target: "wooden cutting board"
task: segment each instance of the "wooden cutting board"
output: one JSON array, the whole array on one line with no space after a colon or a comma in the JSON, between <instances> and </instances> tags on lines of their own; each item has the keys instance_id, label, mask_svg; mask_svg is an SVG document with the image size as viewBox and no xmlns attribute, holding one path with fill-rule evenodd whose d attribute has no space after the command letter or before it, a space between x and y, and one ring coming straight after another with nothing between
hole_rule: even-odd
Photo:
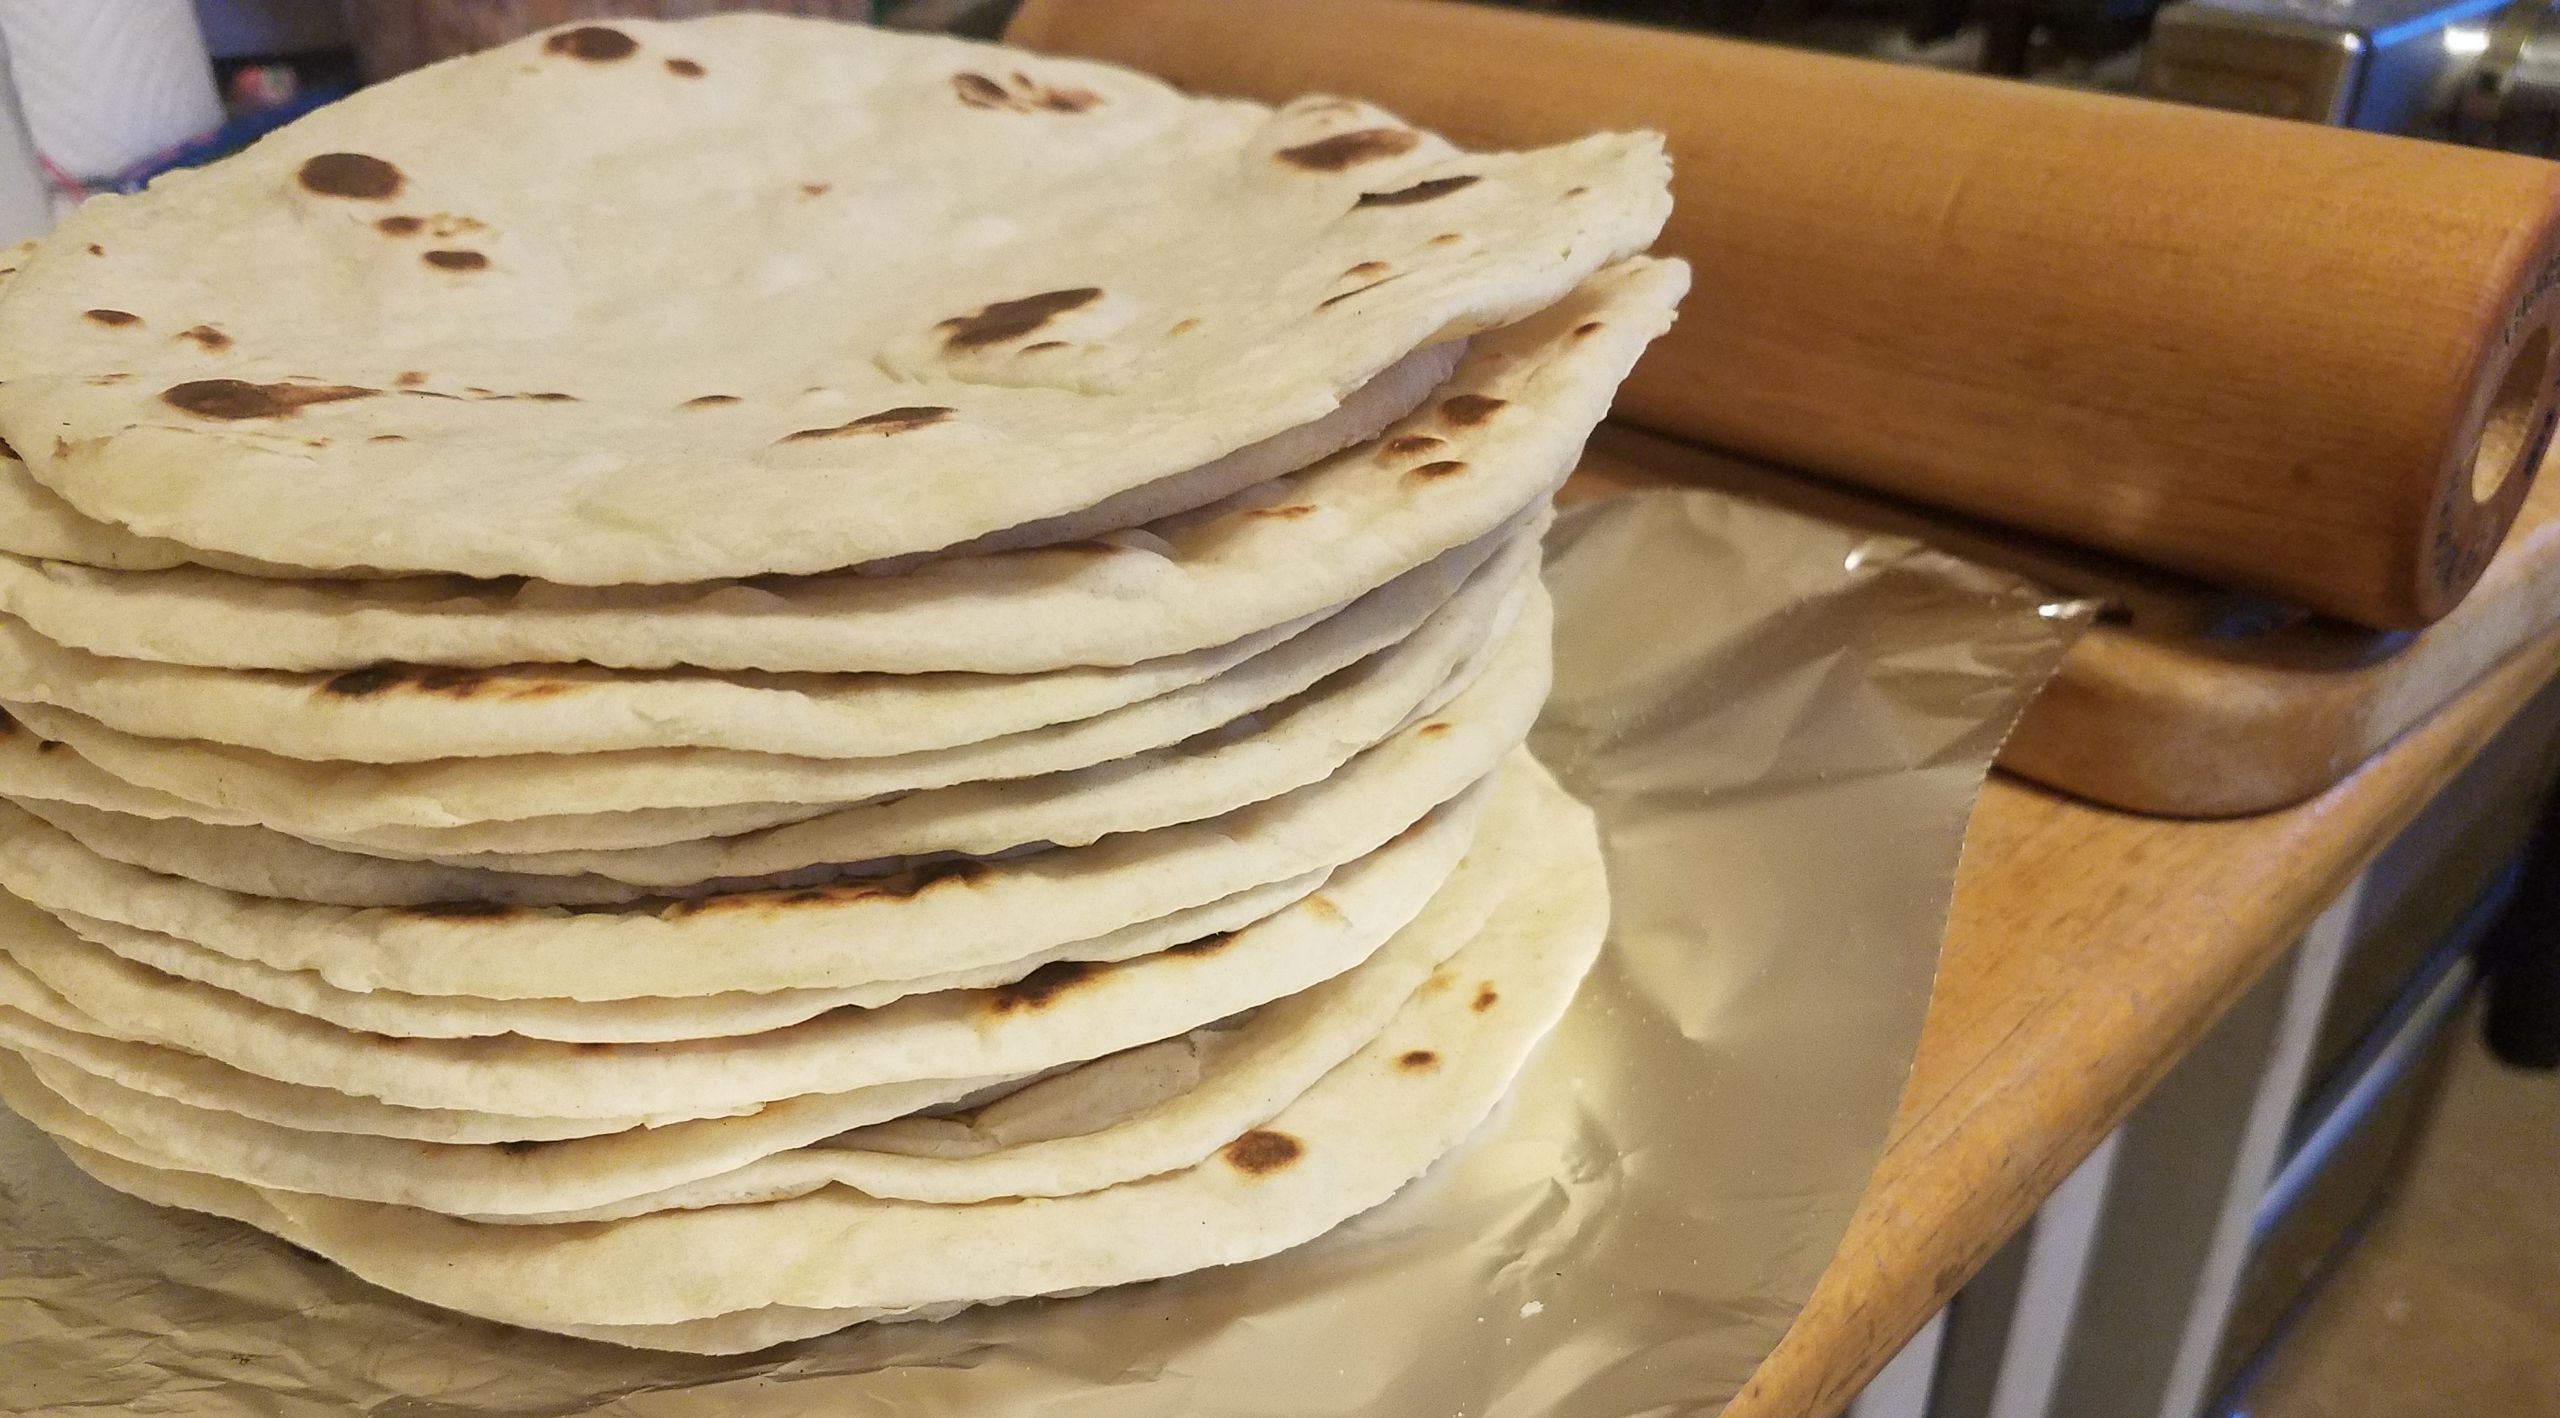
<instances>
[{"instance_id":1,"label":"wooden cutting board","mask_svg":"<svg viewBox=\"0 0 2560 1418\"><path fill-rule=\"evenodd\" d=\"M1819 479L1778 470L1613 423L1599 431L1567 492L1568 500L1634 487L1673 484L1708 486L1917 540L2105 602L2108 607L2027 713L1998 760L2009 771L2108 806L2160 816L2228 818L2300 802L2330 786L2517 649L2560 621L2560 477L2539 477L2512 530L2471 595L2446 618L2420 632L2381 632L2355 627Z\"/></svg>"}]
</instances>

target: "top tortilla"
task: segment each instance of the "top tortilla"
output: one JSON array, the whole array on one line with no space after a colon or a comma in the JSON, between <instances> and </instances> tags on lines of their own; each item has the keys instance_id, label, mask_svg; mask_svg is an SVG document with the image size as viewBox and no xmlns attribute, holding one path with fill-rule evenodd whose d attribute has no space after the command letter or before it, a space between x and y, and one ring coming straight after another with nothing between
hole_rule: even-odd
<instances>
[{"instance_id":1,"label":"top tortilla","mask_svg":"<svg viewBox=\"0 0 2560 1418\"><path fill-rule=\"evenodd\" d=\"M1659 137L1608 134L1522 154L1467 155L1374 109L1336 99L1263 106L1189 97L1140 74L941 38L742 13L682 24L631 22L558 31L423 70L327 107L227 161L85 204L18 271L0 305L0 430L39 480L86 515L192 547L294 567L525 576L570 585L661 584L831 569L925 551L1086 508L1323 418L1349 393L1418 348L1517 321L1653 239L1669 209Z\"/></svg>"}]
</instances>

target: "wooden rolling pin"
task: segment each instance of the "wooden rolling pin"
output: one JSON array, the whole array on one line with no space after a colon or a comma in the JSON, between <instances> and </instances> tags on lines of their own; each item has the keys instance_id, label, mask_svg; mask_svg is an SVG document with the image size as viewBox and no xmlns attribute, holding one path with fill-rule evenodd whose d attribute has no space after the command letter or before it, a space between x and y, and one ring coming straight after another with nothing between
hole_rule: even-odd
<instances>
[{"instance_id":1,"label":"wooden rolling pin","mask_svg":"<svg viewBox=\"0 0 2560 1418\"><path fill-rule=\"evenodd\" d=\"M1644 363L1620 400L1621 414L1657 429L2304 604L2379 628L2435 620L2470 588L2514 516L2552 430L2560 371L2560 164L2391 137L1515 11L1392 0L1028 0L1008 34L1015 43L1145 68L1195 91L1277 100L1316 90L1368 98L1473 146L1528 146L1600 128L1654 127L1669 135L1678 205L1662 244L1698 268L1683 320Z\"/></svg>"}]
</instances>

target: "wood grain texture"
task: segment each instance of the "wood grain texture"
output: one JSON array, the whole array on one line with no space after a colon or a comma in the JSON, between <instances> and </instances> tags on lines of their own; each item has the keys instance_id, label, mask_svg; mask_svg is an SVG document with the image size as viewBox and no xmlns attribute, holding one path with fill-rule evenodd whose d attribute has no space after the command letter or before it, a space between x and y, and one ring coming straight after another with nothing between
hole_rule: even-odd
<instances>
[{"instance_id":1,"label":"wood grain texture","mask_svg":"<svg viewBox=\"0 0 2560 1418\"><path fill-rule=\"evenodd\" d=\"M2412 627L2445 614L2480 572L2523 497L2560 388L2560 165L2269 119L1478 6L1365 0L1238 6L1210 0L1030 0L1008 31L1017 43L1127 62L1203 92L1281 99L1316 89L1367 97L1473 145L1514 147L1604 128L1655 127L1669 135L1678 205L1660 246L1697 266L1686 316L1626 386L1620 413L1644 425L2237 586L2270 591L2367 625ZM2475 452L2492 473L2474 496Z\"/></svg>"},{"instance_id":2,"label":"wood grain texture","mask_svg":"<svg viewBox=\"0 0 2560 1418\"><path fill-rule=\"evenodd\" d=\"M1835 1259L1792 1329L1726 1413L1726 1418L1819 1418L1835 1412L1953 1294L2165 1072L2286 949L2314 914L2560 670L2560 632L2536 639L2427 722L2324 795L2284 812L2233 821L2180 822L2115 813L1996 775L1973 815L1938 979L1913 1074L1882 1160Z\"/></svg>"},{"instance_id":3,"label":"wood grain texture","mask_svg":"<svg viewBox=\"0 0 2560 1418\"><path fill-rule=\"evenodd\" d=\"M2560 479L2537 482L2512 533L2471 596L2445 619L2421 632L2379 632L2280 608L1927 508L1769 468L1623 427L1610 425L1595 435L1578 482L1579 490L1676 483L1720 488L1839 522L1903 534L2110 604L2116 613L2083 638L2002 748L2001 766L2066 792L2137 813L2187 817L2235 817L2290 806L2325 790L2527 641L2560 623Z\"/></svg>"}]
</instances>

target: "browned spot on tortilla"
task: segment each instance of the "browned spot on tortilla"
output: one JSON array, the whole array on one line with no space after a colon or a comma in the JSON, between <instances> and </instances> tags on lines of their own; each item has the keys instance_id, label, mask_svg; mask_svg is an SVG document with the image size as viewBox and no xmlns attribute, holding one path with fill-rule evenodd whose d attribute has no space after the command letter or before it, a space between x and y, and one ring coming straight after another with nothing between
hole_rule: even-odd
<instances>
[{"instance_id":1,"label":"browned spot on tortilla","mask_svg":"<svg viewBox=\"0 0 2560 1418\"><path fill-rule=\"evenodd\" d=\"M1577 340L1586 338L1601 331L1604 327L1603 321L1593 320L1578 325L1570 332L1572 337Z\"/></svg>"},{"instance_id":2,"label":"browned spot on tortilla","mask_svg":"<svg viewBox=\"0 0 2560 1418\"><path fill-rule=\"evenodd\" d=\"M800 430L776 441L786 443L842 437L889 436L910 432L944 422L955 415L956 410L941 406L905 406L881 411L835 426Z\"/></svg>"},{"instance_id":3,"label":"browned spot on tortilla","mask_svg":"<svg viewBox=\"0 0 2560 1418\"><path fill-rule=\"evenodd\" d=\"M1365 278L1384 274L1391 269L1387 262L1375 260L1365 260L1350 267L1342 274L1346 278Z\"/></svg>"},{"instance_id":4,"label":"browned spot on tortilla","mask_svg":"<svg viewBox=\"0 0 2560 1418\"><path fill-rule=\"evenodd\" d=\"M589 25L553 34L545 42L545 52L565 55L588 62L607 62L623 59L637 51L638 44L625 33L609 27Z\"/></svg>"},{"instance_id":5,"label":"browned spot on tortilla","mask_svg":"<svg viewBox=\"0 0 2560 1418\"><path fill-rule=\"evenodd\" d=\"M1445 734L1451 730L1452 726L1448 721L1435 720L1420 726L1417 732L1420 737L1437 737Z\"/></svg>"},{"instance_id":6,"label":"browned spot on tortilla","mask_svg":"<svg viewBox=\"0 0 2560 1418\"><path fill-rule=\"evenodd\" d=\"M323 683L321 692L347 698L367 698L396 688L465 701L487 693L496 698L515 700L548 698L570 691L570 683L544 677L539 671L504 667L477 669L385 662L338 674Z\"/></svg>"},{"instance_id":7,"label":"browned spot on tortilla","mask_svg":"<svg viewBox=\"0 0 2560 1418\"><path fill-rule=\"evenodd\" d=\"M424 218L406 214L382 217L374 223L376 230L388 236L403 237L414 235L425 227Z\"/></svg>"},{"instance_id":8,"label":"browned spot on tortilla","mask_svg":"<svg viewBox=\"0 0 2560 1418\"><path fill-rule=\"evenodd\" d=\"M1507 404L1507 400L1479 394L1460 394L1441 401L1437 408L1442 422L1461 427L1471 427L1484 423Z\"/></svg>"},{"instance_id":9,"label":"browned spot on tortilla","mask_svg":"<svg viewBox=\"0 0 2560 1418\"><path fill-rule=\"evenodd\" d=\"M739 396L725 394L711 394L688 399L680 406L686 408L699 408L733 404L740 402Z\"/></svg>"},{"instance_id":10,"label":"browned spot on tortilla","mask_svg":"<svg viewBox=\"0 0 2560 1418\"><path fill-rule=\"evenodd\" d=\"M527 401L551 403L578 402L578 396L559 391L537 391L514 396Z\"/></svg>"},{"instance_id":11,"label":"browned spot on tortilla","mask_svg":"<svg viewBox=\"0 0 2560 1418\"><path fill-rule=\"evenodd\" d=\"M480 386L465 386L465 393L478 398L485 398L498 397L494 390Z\"/></svg>"},{"instance_id":12,"label":"browned spot on tortilla","mask_svg":"<svg viewBox=\"0 0 2560 1418\"><path fill-rule=\"evenodd\" d=\"M1489 982L1481 984L1471 1003L1471 1009L1475 1012L1481 1013L1493 1008L1499 999L1499 994Z\"/></svg>"},{"instance_id":13,"label":"browned spot on tortilla","mask_svg":"<svg viewBox=\"0 0 2560 1418\"><path fill-rule=\"evenodd\" d=\"M457 900L429 903L399 908L401 914L415 918L434 919L482 920L503 918L518 914L524 909L499 902L482 900Z\"/></svg>"},{"instance_id":14,"label":"browned spot on tortilla","mask_svg":"<svg viewBox=\"0 0 2560 1418\"><path fill-rule=\"evenodd\" d=\"M1357 165L1410 152L1419 143L1419 135L1410 129L1382 127L1354 130L1279 151L1275 157L1284 162L1312 171L1339 172Z\"/></svg>"},{"instance_id":15,"label":"browned spot on tortilla","mask_svg":"<svg viewBox=\"0 0 2560 1418\"><path fill-rule=\"evenodd\" d=\"M552 1140L506 1140L497 1144L500 1151L508 1155L522 1155L538 1151L556 1145Z\"/></svg>"},{"instance_id":16,"label":"browned spot on tortilla","mask_svg":"<svg viewBox=\"0 0 2560 1418\"><path fill-rule=\"evenodd\" d=\"M390 443L407 441L406 436L393 433L385 433L371 436L367 441L371 443Z\"/></svg>"},{"instance_id":17,"label":"browned spot on tortilla","mask_svg":"<svg viewBox=\"0 0 2560 1418\"><path fill-rule=\"evenodd\" d=\"M1391 275L1325 299L1318 304L1318 309L1325 309L1399 279L1397 275Z\"/></svg>"},{"instance_id":18,"label":"browned spot on tortilla","mask_svg":"<svg viewBox=\"0 0 2560 1418\"><path fill-rule=\"evenodd\" d=\"M1023 353L1035 353L1067 348L1066 343L1062 341L1050 340L1038 342L1024 347Z\"/></svg>"},{"instance_id":19,"label":"browned spot on tortilla","mask_svg":"<svg viewBox=\"0 0 2560 1418\"><path fill-rule=\"evenodd\" d=\"M1575 198L1585 195L1589 190L1588 186L1577 185L1566 190L1562 195L1567 198Z\"/></svg>"},{"instance_id":20,"label":"browned spot on tortilla","mask_svg":"<svg viewBox=\"0 0 2560 1418\"><path fill-rule=\"evenodd\" d=\"M1402 458L1417 456L1444 446L1444 440L1431 435L1405 435L1391 440L1384 445L1382 451L1391 457Z\"/></svg>"},{"instance_id":21,"label":"browned spot on tortilla","mask_svg":"<svg viewBox=\"0 0 2560 1418\"><path fill-rule=\"evenodd\" d=\"M1456 192L1479 182L1480 176L1472 174L1460 174L1438 178L1429 179L1392 191L1362 193L1355 202L1354 209L1371 207L1416 205Z\"/></svg>"},{"instance_id":22,"label":"browned spot on tortilla","mask_svg":"<svg viewBox=\"0 0 2560 1418\"><path fill-rule=\"evenodd\" d=\"M1012 100L1003 87L985 76L970 71L953 75L952 85L960 101L973 107L991 109L1012 107Z\"/></svg>"},{"instance_id":23,"label":"browned spot on tortilla","mask_svg":"<svg viewBox=\"0 0 2560 1418\"><path fill-rule=\"evenodd\" d=\"M664 60L664 66L670 73L681 77L694 78L701 77L705 72L704 67L698 62L688 58L675 57Z\"/></svg>"},{"instance_id":24,"label":"browned spot on tortilla","mask_svg":"<svg viewBox=\"0 0 2560 1418\"><path fill-rule=\"evenodd\" d=\"M1178 322L1170 328L1168 334L1176 336L1186 334L1198 328L1202 322L1197 317L1188 317Z\"/></svg>"},{"instance_id":25,"label":"browned spot on tortilla","mask_svg":"<svg viewBox=\"0 0 2560 1418\"><path fill-rule=\"evenodd\" d=\"M1236 932L1222 932L1170 947L1164 953L1168 955L1189 958L1212 954L1226 947L1235 937Z\"/></svg>"},{"instance_id":26,"label":"browned spot on tortilla","mask_svg":"<svg viewBox=\"0 0 2560 1418\"><path fill-rule=\"evenodd\" d=\"M941 321L936 328L944 333L945 348L952 350L976 349L1013 340L1037 330L1055 316L1084 307L1103 296L1099 288L1087 287L1053 291L992 303L967 316Z\"/></svg>"},{"instance_id":27,"label":"browned spot on tortilla","mask_svg":"<svg viewBox=\"0 0 2560 1418\"><path fill-rule=\"evenodd\" d=\"M465 271L485 269L490 264L486 255L476 251L444 249L437 249L424 252L421 259L428 264L444 270Z\"/></svg>"},{"instance_id":28,"label":"browned spot on tortilla","mask_svg":"<svg viewBox=\"0 0 2560 1418\"><path fill-rule=\"evenodd\" d=\"M1432 246L1445 246L1457 243L1463 240L1462 234L1454 232L1444 232L1433 236L1426 244Z\"/></svg>"},{"instance_id":29,"label":"browned spot on tortilla","mask_svg":"<svg viewBox=\"0 0 2560 1418\"><path fill-rule=\"evenodd\" d=\"M181 332L173 338L192 342L209 351L218 351L229 347L234 342L227 334L210 324L200 324Z\"/></svg>"},{"instance_id":30,"label":"browned spot on tortilla","mask_svg":"<svg viewBox=\"0 0 2560 1418\"><path fill-rule=\"evenodd\" d=\"M127 372L110 372L91 376L85 381L94 386L109 386L127 382L132 376Z\"/></svg>"},{"instance_id":31,"label":"browned spot on tortilla","mask_svg":"<svg viewBox=\"0 0 2560 1418\"><path fill-rule=\"evenodd\" d=\"M50 754L59 750L63 746L57 741L46 740L38 743L37 752L41 754Z\"/></svg>"},{"instance_id":32,"label":"browned spot on tortilla","mask_svg":"<svg viewBox=\"0 0 2560 1418\"><path fill-rule=\"evenodd\" d=\"M1430 1050L1416 1049L1402 1054L1398 1060L1399 1067L1407 1071L1422 1071L1436 1067L1439 1061L1438 1053Z\"/></svg>"},{"instance_id":33,"label":"browned spot on tortilla","mask_svg":"<svg viewBox=\"0 0 2560 1418\"><path fill-rule=\"evenodd\" d=\"M319 195L352 200L385 200L397 194L405 180L400 170L389 162L368 155L353 153L326 153L306 160L298 171L298 181L307 190Z\"/></svg>"},{"instance_id":34,"label":"browned spot on tortilla","mask_svg":"<svg viewBox=\"0 0 2560 1418\"><path fill-rule=\"evenodd\" d=\"M1319 892L1305 898L1303 904L1308 914L1323 922L1339 925L1347 922L1347 915L1327 896Z\"/></svg>"},{"instance_id":35,"label":"browned spot on tortilla","mask_svg":"<svg viewBox=\"0 0 2560 1418\"><path fill-rule=\"evenodd\" d=\"M1301 1142L1288 1134L1266 1129L1255 1129L1240 1136L1222 1149L1222 1155L1230 1165L1249 1175L1262 1176L1284 1169L1299 1159L1305 1150Z\"/></svg>"},{"instance_id":36,"label":"browned spot on tortilla","mask_svg":"<svg viewBox=\"0 0 2560 1418\"><path fill-rule=\"evenodd\" d=\"M831 184L823 182L802 182L797 189L804 198L815 198L826 194L831 188Z\"/></svg>"},{"instance_id":37,"label":"browned spot on tortilla","mask_svg":"<svg viewBox=\"0 0 2560 1418\"><path fill-rule=\"evenodd\" d=\"M870 898L912 898L947 881L967 885L986 875L990 869L983 863L966 859L937 863L889 876L808 888L731 892L676 901L666 906L662 914L671 919L714 913L844 903Z\"/></svg>"},{"instance_id":38,"label":"browned spot on tortilla","mask_svg":"<svg viewBox=\"0 0 2560 1418\"><path fill-rule=\"evenodd\" d=\"M1097 967L1088 961L1055 961L1040 967L1022 979L995 990L986 1002L991 1013L1002 1015L1017 1012L1033 1012L1044 1008L1097 973Z\"/></svg>"},{"instance_id":39,"label":"browned spot on tortilla","mask_svg":"<svg viewBox=\"0 0 2560 1418\"><path fill-rule=\"evenodd\" d=\"M205 419L224 421L293 416L303 406L371 397L381 391L361 386L317 384L253 383L231 378L182 382L162 392L162 401L184 412Z\"/></svg>"},{"instance_id":40,"label":"browned spot on tortilla","mask_svg":"<svg viewBox=\"0 0 2560 1418\"><path fill-rule=\"evenodd\" d=\"M86 245L86 252L94 257L102 257L104 253L102 245L91 243Z\"/></svg>"},{"instance_id":41,"label":"browned spot on tortilla","mask_svg":"<svg viewBox=\"0 0 2560 1418\"><path fill-rule=\"evenodd\" d=\"M93 308L84 311L84 318L96 324L111 328L120 328L140 324L140 317L122 310L103 308Z\"/></svg>"},{"instance_id":42,"label":"browned spot on tortilla","mask_svg":"<svg viewBox=\"0 0 2560 1418\"><path fill-rule=\"evenodd\" d=\"M1453 460L1442 460L1424 464L1410 470L1411 476L1427 479L1434 479L1452 475L1465 471L1468 466L1465 462Z\"/></svg>"},{"instance_id":43,"label":"browned spot on tortilla","mask_svg":"<svg viewBox=\"0 0 2560 1418\"><path fill-rule=\"evenodd\" d=\"M422 371L403 371L397 375L393 381L396 387L408 390L424 383L428 376Z\"/></svg>"},{"instance_id":44,"label":"browned spot on tortilla","mask_svg":"<svg viewBox=\"0 0 2560 1418\"><path fill-rule=\"evenodd\" d=\"M1254 509L1245 514L1253 518L1292 520L1316 513L1317 509L1314 505L1295 504L1284 506Z\"/></svg>"}]
</instances>

